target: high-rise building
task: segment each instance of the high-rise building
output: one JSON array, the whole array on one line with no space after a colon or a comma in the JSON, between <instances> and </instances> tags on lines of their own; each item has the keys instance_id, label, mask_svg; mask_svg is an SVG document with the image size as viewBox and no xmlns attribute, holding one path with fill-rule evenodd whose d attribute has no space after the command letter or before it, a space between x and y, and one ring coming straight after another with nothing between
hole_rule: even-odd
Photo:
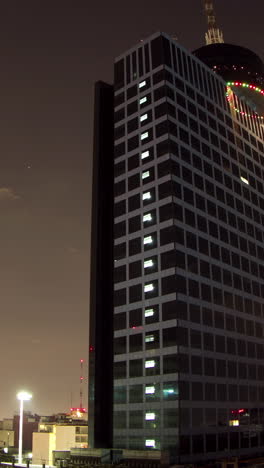
<instances>
[{"instance_id":1,"label":"high-rise building","mask_svg":"<svg viewBox=\"0 0 264 468\"><path fill-rule=\"evenodd\" d=\"M95 210L101 210L95 221L92 248L94 267L92 274L90 397L92 416L89 425L89 437L95 447L103 444L117 448L169 450L172 461L182 463L227 457L232 455L251 456L264 453L264 352L263 337L264 315L264 128L263 109L264 93L260 87L263 76L263 63L250 51L225 44L212 44L191 54L166 34L157 33L124 53L115 61L114 98L114 125L112 119L111 87L101 83L97 84L96 131L95 147L96 175L94 182ZM112 401L112 368L113 375L113 424L109 408L107 414L102 411L103 406ZM211 47L216 48L215 63L208 61ZM223 55L228 55L229 75L223 61ZM110 94L108 108L103 92ZM114 126L114 149L113 153L111 130Z\"/></svg>"}]
</instances>

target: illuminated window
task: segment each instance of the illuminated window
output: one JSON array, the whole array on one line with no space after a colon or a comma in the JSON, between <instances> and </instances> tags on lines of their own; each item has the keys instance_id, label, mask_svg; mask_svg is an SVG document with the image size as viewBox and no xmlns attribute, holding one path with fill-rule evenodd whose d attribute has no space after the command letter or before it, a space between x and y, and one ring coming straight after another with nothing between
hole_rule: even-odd
<instances>
[{"instance_id":1,"label":"illuminated window","mask_svg":"<svg viewBox=\"0 0 264 468\"><path fill-rule=\"evenodd\" d=\"M145 158L149 157L150 153L149 154L149 150L146 151L141 154L141 159L145 159Z\"/></svg>"},{"instance_id":2,"label":"illuminated window","mask_svg":"<svg viewBox=\"0 0 264 468\"><path fill-rule=\"evenodd\" d=\"M141 82L140 82L138 86L140 87L138 88L144 88L142 87L146 86L146 81L145 80Z\"/></svg>"},{"instance_id":3,"label":"illuminated window","mask_svg":"<svg viewBox=\"0 0 264 468\"><path fill-rule=\"evenodd\" d=\"M165 396L169 395L174 394L176 393L174 389L170 388L166 388L168 389L163 389L163 392Z\"/></svg>"},{"instance_id":4,"label":"illuminated window","mask_svg":"<svg viewBox=\"0 0 264 468\"><path fill-rule=\"evenodd\" d=\"M155 366L155 360L149 360L145 361L145 366L146 370L148 368L154 368Z\"/></svg>"},{"instance_id":5,"label":"illuminated window","mask_svg":"<svg viewBox=\"0 0 264 468\"><path fill-rule=\"evenodd\" d=\"M151 412L147 412L145 415L145 420L155 420L155 413Z\"/></svg>"},{"instance_id":6,"label":"illuminated window","mask_svg":"<svg viewBox=\"0 0 264 468\"><path fill-rule=\"evenodd\" d=\"M145 441L145 445L146 447L150 447L155 448L155 440L151 439L152 440L148 439L146 440Z\"/></svg>"},{"instance_id":7,"label":"illuminated window","mask_svg":"<svg viewBox=\"0 0 264 468\"><path fill-rule=\"evenodd\" d=\"M147 102L147 97L146 96L142 98L141 97L140 102L139 100L140 105L146 102Z\"/></svg>"},{"instance_id":8,"label":"illuminated window","mask_svg":"<svg viewBox=\"0 0 264 468\"><path fill-rule=\"evenodd\" d=\"M144 261L144 268L148 268L153 266L154 264L153 260L149 259L151 260L148 260Z\"/></svg>"},{"instance_id":9,"label":"illuminated window","mask_svg":"<svg viewBox=\"0 0 264 468\"><path fill-rule=\"evenodd\" d=\"M152 216L151 213L146 213L148 214L143 215L143 222L151 221L152 220Z\"/></svg>"},{"instance_id":10,"label":"illuminated window","mask_svg":"<svg viewBox=\"0 0 264 468\"><path fill-rule=\"evenodd\" d=\"M148 116L147 112L146 114L142 115L140 118L140 122L142 122L146 120L147 120Z\"/></svg>"},{"instance_id":11,"label":"illuminated window","mask_svg":"<svg viewBox=\"0 0 264 468\"><path fill-rule=\"evenodd\" d=\"M144 292L150 292L154 290L154 285L152 283L144 285Z\"/></svg>"},{"instance_id":12,"label":"illuminated window","mask_svg":"<svg viewBox=\"0 0 264 468\"><path fill-rule=\"evenodd\" d=\"M148 236L144 237L144 242L143 240L144 245L149 244L150 244L154 241L153 240L152 236Z\"/></svg>"},{"instance_id":13,"label":"illuminated window","mask_svg":"<svg viewBox=\"0 0 264 468\"><path fill-rule=\"evenodd\" d=\"M146 343L153 342L154 342L154 335L148 335L145 337L145 341Z\"/></svg>"},{"instance_id":14,"label":"illuminated window","mask_svg":"<svg viewBox=\"0 0 264 468\"><path fill-rule=\"evenodd\" d=\"M145 389L145 394L154 394L155 392L155 387L153 386L146 386Z\"/></svg>"},{"instance_id":15,"label":"illuminated window","mask_svg":"<svg viewBox=\"0 0 264 468\"><path fill-rule=\"evenodd\" d=\"M142 173L142 179L148 178L150 176L150 172L148 171L146 171Z\"/></svg>"},{"instance_id":16,"label":"illuminated window","mask_svg":"<svg viewBox=\"0 0 264 468\"><path fill-rule=\"evenodd\" d=\"M147 138L148 138L149 134L148 132L143 132L145 133L141 134L140 139L143 140Z\"/></svg>"},{"instance_id":17,"label":"illuminated window","mask_svg":"<svg viewBox=\"0 0 264 468\"><path fill-rule=\"evenodd\" d=\"M229 420L229 426L239 426L239 420Z\"/></svg>"},{"instance_id":18,"label":"illuminated window","mask_svg":"<svg viewBox=\"0 0 264 468\"><path fill-rule=\"evenodd\" d=\"M151 193L149 192L145 192L144 194L143 192L142 199L143 200L147 200L151 199Z\"/></svg>"},{"instance_id":19,"label":"illuminated window","mask_svg":"<svg viewBox=\"0 0 264 468\"><path fill-rule=\"evenodd\" d=\"M145 312L145 317L150 317L154 315L154 310L152 309L146 309Z\"/></svg>"},{"instance_id":20,"label":"illuminated window","mask_svg":"<svg viewBox=\"0 0 264 468\"><path fill-rule=\"evenodd\" d=\"M241 176L240 178L242 182L246 184L247 185L249 185L249 181L245 178Z\"/></svg>"}]
</instances>

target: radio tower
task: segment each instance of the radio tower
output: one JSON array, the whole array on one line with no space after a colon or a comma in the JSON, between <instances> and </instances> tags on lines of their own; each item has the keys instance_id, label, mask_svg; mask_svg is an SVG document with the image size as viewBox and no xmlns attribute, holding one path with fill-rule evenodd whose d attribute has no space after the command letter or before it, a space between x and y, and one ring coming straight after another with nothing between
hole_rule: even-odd
<instances>
[{"instance_id":1,"label":"radio tower","mask_svg":"<svg viewBox=\"0 0 264 468\"><path fill-rule=\"evenodd\" d=\"M80 410L84 409L83 408L83 378L84 380L83 373L83 364L84 360L82 359L80 359Z\"/></svg>"},{"instance_id":2,"label":"radio tower","mask_svg":"<svg viewBox=\"0 0 264 468\"><path fill-rule=\"evenodd\" d=\"M207 16L208 30L205 34L206 45L208 45L218 43L224 43L223 34L223 33L217 26L215 14L213 6L213 0L203 0L204 4L204 8L206 16Z\"/></svg>"}]
</instances>

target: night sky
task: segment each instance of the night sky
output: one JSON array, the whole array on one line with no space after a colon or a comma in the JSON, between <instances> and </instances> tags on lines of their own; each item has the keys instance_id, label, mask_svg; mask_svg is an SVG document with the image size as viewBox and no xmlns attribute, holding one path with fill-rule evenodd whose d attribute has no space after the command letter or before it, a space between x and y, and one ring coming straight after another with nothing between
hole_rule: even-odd
<instances>
[{"instance_id":1,"label":"night sky","mask_svg":"<svg viewBox=\"0 0 264 468\"><path fill-rule=\"evenodd\" d=\"M159 30L177 36L180 43L191 50L203 45L206 25L202 10L202 0L112 0L9 0L1 2L0 19L0 234L0 297L1 319L0 362L1 379L0 390L0 418L11 417L18 407L16 392L25 388L34 394L32 402L26 403L26 408L39 414L67 411L70 405L79 406L79 360L88 356L89 266L91 177L93 114L93 84L97 79L112 82L112 63L114 58L145 37ZM224 32L225 41L249 47L264 59L263 28L264 0L215 0L218 22ZM87 378L87 360L84 373Z\"/></svg>"}]
</instances>

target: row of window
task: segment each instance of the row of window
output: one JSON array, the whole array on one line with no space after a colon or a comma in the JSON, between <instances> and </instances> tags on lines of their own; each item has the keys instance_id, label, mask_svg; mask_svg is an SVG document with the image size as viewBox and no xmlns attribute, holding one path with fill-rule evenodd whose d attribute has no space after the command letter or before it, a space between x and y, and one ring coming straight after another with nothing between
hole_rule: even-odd
<instances>
[{"instance_id":1,"label":"row of window","mask_svg":"<svg viewBox=\"0 0 264 468\"><path fill-rule=\"evenodd\" d=\"M127 361L119 361L114 363L114 379L121 379L127 378L127 373L130 378L146 376L164 374L181 373L226 378L257 380L264 380L264 367L260 365L250 364L245 364L244 362L228 361L221 359L206 358L202 359L201 356L190 356L183 354L170 354L162 357L156 356L144 359L140 358ZM237 352L238 356L253 359L263 359L263 346L252 342L233 339L233 344L231 339L220 335L214 335L210 333L202 333L197 330L190 330L190 340L187 335L188 330L181 327L170 327L172 328L163 330L163 349L167 346L177 346L190 347L194 349L201 349L203 339L204 351L208 351L232 354ZM142 350L142 334L129 336L129 343L130 349L133 353ZM115 352L127 353L125 338L115 338ZM149 337L154 337L154 341L158 341L159 333L156 331L145 335L145 339ZM179 336L180 332L186 332L184 337Z\"/></svg>"},{"instance_id":2,"label":"row of window","mask_svg":"<svg viewBox=\"0 0 264 468\"><path fill-rule=\"evenodd\" d=\"M175 274L161 278L160 285L157 279L145 280L144 284L140 283L124 288L114 290L114 305L117 307L127 303L141 302L143 298L147 299L159 297L160 292L163 295L174 293L180 293L190 297L199 299L203 301L228 308L235 308L236 295L232 292L223 290L223 287L219 288L210 284L200 282L200 277L197 277L198 281L196 279L188 278L179 274ZM233 272L233 288L239 291L243 294L250 294L262 298L264 294L264 285L237 274Z\"/></svg>"},{"instance_id":3,"label":"row of window","mask_svg":"<svg viewBox=\"0 0 264 468\"><path fill-rule=\"evenodd\" d=\"M247 335L250 336L255 336L259 338L263 337L263 327L262 323L251 320L244 319L241 315L238 317L233 314L228 313L224 313L218 310L213 310L199 305L177 300L162 303L162 318L159 317L159 305L151 305L142 310L141 308L133 309L128 312L121 312L114 314L114 331L123 330L129 328L133 329L161 321L165 322L169 320L182 320L207 326ZM261 304L248 298L244 298L235 294L235 302L233 306L235 310L251 315L261 316L264 312L264 304L261 311Z\"/></svg>"},{"instance_id":4,"label":"row of window","mask_svg":"<svg viewBox=\"0 0 264 468\"><path fill-rule=\"evenodd\" d=\"M114 411L114 429L144 429L158 429L160 426L160 412L157 410L150 410L145 412L139 411L129 411L129 421L127 421L127 413L124 411ZM178 428L179 424L178 417L178 409L172 408L162 410L162 415L163 419L162 424L163 429L172 428Z\"/></svg>"},{"instance_id":5,"label":"row of window","mask_svg":"<svg viewBox=\"0 0 264 468\"><path fill-rule=\"evenodd\" d=\"M147 171L149 175L146 181L142 181L142 184L151 182L156 178L161 178L168 175L177 177L180 183L178 183L179 189L176 193L178 197L182 197L181 190L182 181L199 190L239 211L244 214L243 200L249 217L253 219L253 212L256 219L260 219L260 214L246 202L252 203L256 207L260 207L263 211L264 207L264 199L261 195L263 192L263 183L252 179L245 171L241 171L236 164L232 164L232 172L233 178L213 167L204 160L203 163L200 157L193 154L193 163L192 168L198 169L203 175L197 173L184 166L181 166L175 157L168 158L157 165L156 174L153 166L129 176L126 184L126 179L122 179L115 183L114 191L116 197L140 187L142 179L146 178L145 172ZM194 199L193 192L186 187L184 191L189 191L190 195L184 195L187 203L194 204ZM216 216L216 209L213 210L212 216ZM173 186L170 191L173 195ZM238 196L233 197L233 193Z\"/></svg>"},{"instance_id":6,"label":"row of window","mask_svg":"<svg viewBox=\"0 0 264 468\"><path fill-rule=\"evenodd\" d=\"M167 174L170 168L173 174L181 178L192 185L194 182L194 178L199 176L193 172L193 169L197 170L204 174L231 191L235 191L239 196L239 199L243 195L245 199L251 201L256 206L262 206L263 202L258 200L258 196L263 192L263 181L264 175L263 171L259 169L259 166L251 162L247 166L245 161L239 163L246 167L247 171L240 169L238 165L232 162L224 156L221 156L216 150L211 151L210 147L202 142L202 153L204 157L210 160L210 164L196 154L192 153L186 147L180 146L171 139L162 141L156 145L157 157L162 156L167 153L171 153L178 157L171 168L168 167L169 163L167 163ZM115 165L115 171L116 177L138 167L140 160L144 163L153 160L154 152L154 148L152 147L140 157L137 154L128 158L128 166L126 170L126 161L121 161ZM234 207L234 200L232 203L231 193L226 190L226 201L223 200L224 192L222 198L217 186L216 191L213 195L232 207ZM140 174L134 174L132 179L128 178L129 183L128 190L138 187L140 182L132 182ZM181 168L177 162L180 158L186 163L191 166L189 169L183 166ZM159 177L163 177L162 170L162 166L164 171L166 167L165 163L158 165L159 172L158 173ZM221 171L216 167L211 166L211 160L221 168ZM200 185L200 190L204 190L204 179ZM239 181L235 179L232 184L231 172ZM249 173L255 171L253 178ZM249 184L251 190L246 189ZM257 189L258 195L253 191ZM175 159L171 155L170 159ZM223 173L223 169L228 172ZM248 211L252 210L249 206ZM133 183L137 185L134 188ZM241 154L239 158L241 161Z\"/></svg>"},{"instance_id":7,"label":"row of window","mask_svg":"<svg viewBox=\"0 0 264 468\"><path fill-rule=\"evenodd\" d=\"M166 381L161 384L154 382L143 385L141 384L131 385L128 387L123 385L114 387L114 403L117 404L136 403L151 402L162 400L167 401L173 401L178 400L179 394L178 381Z\"/></svg>"},{"instance_id":8,"label":"row of window","mask_svg":"<svg viewBox=\"0 0 264 468\"><path fill-rule=\"evenodd\" d=\"M228 433L226 432L216 434L212 433L208 434L186 435L181 435L178 441L177 435L171 435L167 434L162 438L157 434L154 435L153 432L145 433L143 438L141 434L137 436L133 435L126 436L122 435L115 435L114 440L115 447L122 448L128 448L135 450L151 449L165 450L169 450L175 455L181 455L183 456L213 453L218 452L225 459L227 451L234 451L234 457L239 449L245 449L250 448L254 450L258 447L263 447L264 441L264 433L261 431L257 431L253 429L240 432L233 431Z\"/></svg>"},{"instance_id":9,"label":"row of window","mask_svg":"<svg viewBox=\"0 0 264 468\"><path fill-rule=\"evenodd\" d=\"M240 289L243 282L248 282L248 278L244 279L241 275L228 269L221 268L217 265L194 256L177 249L173 249L163 253L159 256L153 255L142 260L138 260L125 265L117 266L115 261L114 276L114 282L117 283L144 276L154 273L158 271L173 268L179 268L185 270L201 277L207 278L225 285ZM225 263L242 272L242 271L258 278L264 279L264 267L257 263L226 249L223 247L219 248L221 260ZM198 236L198 251L209 256L209 243L202 238ZM234 308L231 304L229 307Z\"/></svg>"}]
</instances>

